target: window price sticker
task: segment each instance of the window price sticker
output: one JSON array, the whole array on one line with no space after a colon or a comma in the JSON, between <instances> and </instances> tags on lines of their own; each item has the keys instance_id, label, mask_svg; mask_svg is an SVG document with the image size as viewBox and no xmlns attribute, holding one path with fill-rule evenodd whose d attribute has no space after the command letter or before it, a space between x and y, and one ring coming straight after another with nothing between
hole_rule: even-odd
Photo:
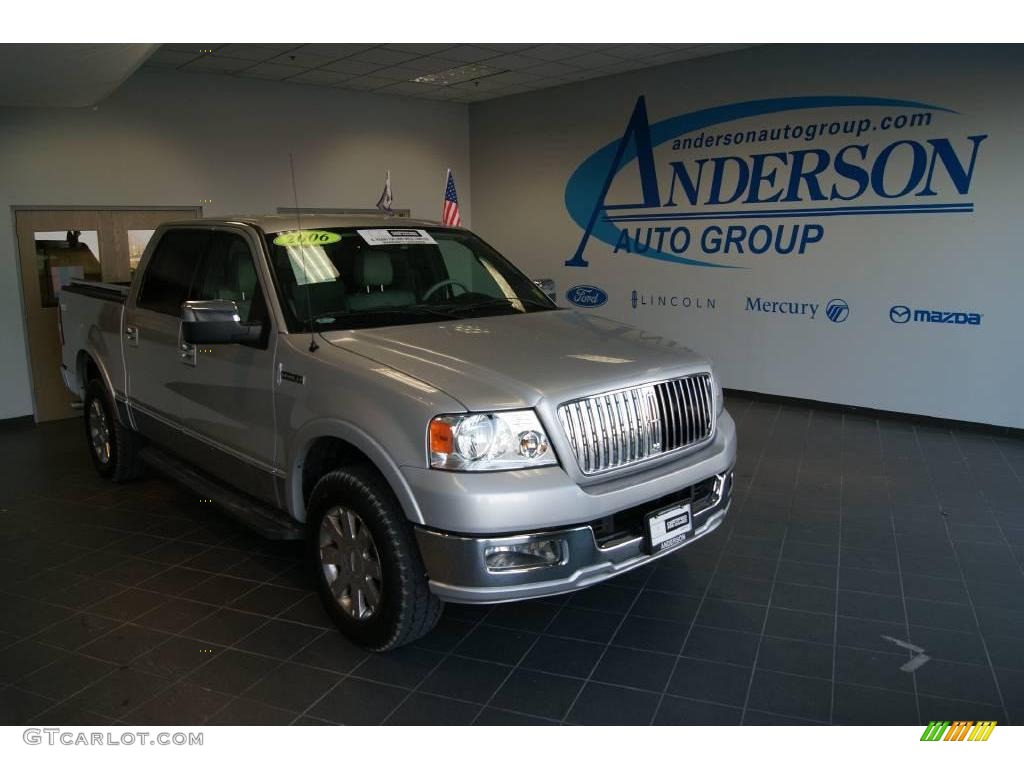
<instances>
[{"instance_id":1,"label":"window price sticker","mask_svg":"<svg viewBox=\"0 0 1024 768\"><path fill-rule=\"evenodd\" d=\"M377 245L433 245L437 243L425 230L405 228L384 228L380 229L364 229L356 230L366 243L372 246Z\"/></svg>"}]
</instances>

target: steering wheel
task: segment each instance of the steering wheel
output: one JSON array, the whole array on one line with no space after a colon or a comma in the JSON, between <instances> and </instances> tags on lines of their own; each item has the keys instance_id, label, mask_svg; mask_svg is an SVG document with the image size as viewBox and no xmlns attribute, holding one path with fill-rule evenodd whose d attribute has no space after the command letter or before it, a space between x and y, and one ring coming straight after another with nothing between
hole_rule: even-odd
<instances>
[{"instance_id":1,"label":"steering wheel","mask_svg":"<svg viewBox=\"0 0 1024 768\"><path fill-rule=\"evenodd\" d=\"M421 300L424 301L428 300L435 292L443 287L450 286L457 286L462 289L463 294L471 292L465 285L458 281L453 279L446 279L436 283L428 289L423 295ZM453 299L455 295L454 291L452 291Z\"/></svg>"}]
</instances>

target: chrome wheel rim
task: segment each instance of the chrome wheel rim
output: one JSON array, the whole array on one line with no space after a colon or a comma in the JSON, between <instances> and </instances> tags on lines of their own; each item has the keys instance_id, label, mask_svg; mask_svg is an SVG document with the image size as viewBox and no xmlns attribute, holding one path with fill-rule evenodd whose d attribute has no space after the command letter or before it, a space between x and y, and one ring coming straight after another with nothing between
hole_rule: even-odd
<instances>
[{"instance_id":1,"label":"chrome wheel rim","mask_svg":"<svg viewBox=\"0 0 1024 768\"><path fill-rule=\"evenodd\" d=\"M380 560L371 532L359 515L350 510L335 506L325 514L320 524L319 537L319 549L323 576L336 602L347 615L359 621L365 621L376 615L380 605L383 589Z\"/></svg>"},{"instance_id":2,"label":"chrome wheel rim","mask_svg":"<svg viewBox=\"0 0 1024 768\"><path fill-rule=\"evenodd\" d=\"M88 414L88 428L91 445L94 453L99 461L104 464L109 463L111 456L110 431L105 411L98 399L92 399Z\"/></svg>"}]
</instances>

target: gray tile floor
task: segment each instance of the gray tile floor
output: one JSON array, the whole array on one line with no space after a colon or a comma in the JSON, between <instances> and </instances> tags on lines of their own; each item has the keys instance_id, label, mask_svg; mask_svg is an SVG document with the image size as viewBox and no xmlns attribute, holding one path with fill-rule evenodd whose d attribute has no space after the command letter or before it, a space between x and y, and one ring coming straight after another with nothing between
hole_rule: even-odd
<instances>
[{"instance_id":1,"label":"gray tile floor","mask_svg":"<svg viewBox=\"0 0 1024 768\"><path fill-rule=\"evenodd\" d=\"M644 569L571 596L490 608L449 607L438 630L417 644L386 655L369 655L348 644L328 625L302 569L299 546L265 543L217 514L208 504L157 477L115 488L94 476L77 422L0 429L0 724L38 724L617 723L702 724L869 723L915 724L934 719L990 719L1024 725L1024 441L970 430L954 430L735 397L729 404L742 436L736 498L728 521L715 535ZM918 655L917 647L929 658L912 672L900 669Z\"/></svg>"}]
</instances>

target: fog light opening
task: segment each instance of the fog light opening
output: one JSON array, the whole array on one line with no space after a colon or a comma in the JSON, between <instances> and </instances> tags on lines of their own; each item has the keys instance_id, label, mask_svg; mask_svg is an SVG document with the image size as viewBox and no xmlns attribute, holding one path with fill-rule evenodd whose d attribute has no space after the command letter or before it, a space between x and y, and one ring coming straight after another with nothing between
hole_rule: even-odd
<instances>
[{"instance_id":1,"label":"fog light opening","mask_svg":"<svg viewBox=\"0 0 1024 768\"><path fill-rule=\"evenodd\" d=\"M562 563L566 543L561 539L550 539L521 543L486 547L484 555L486 566L489 571L502 571L523 570L555 566Z\"/></svg>"}]
</instances>

